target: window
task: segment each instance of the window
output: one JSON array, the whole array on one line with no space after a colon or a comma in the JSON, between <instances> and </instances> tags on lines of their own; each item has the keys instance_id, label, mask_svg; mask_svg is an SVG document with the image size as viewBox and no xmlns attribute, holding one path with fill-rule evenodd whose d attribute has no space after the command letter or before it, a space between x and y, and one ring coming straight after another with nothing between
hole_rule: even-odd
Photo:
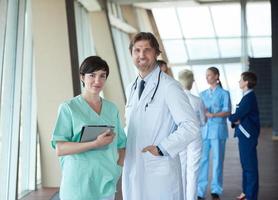
<instances>
[{"instance_id":1,"label":"window","mask_svg":"<svg viewBox=\"0 0 278 200\"><path fill-rule=\"evenodd\" d=\"M214 37L214 33L213 29L212 22L210 19L210 13L208 7L202 7L204 6L200 7L186 7L178 8L178 16L180 20L181 27L185 38L195 38L210 37ZM195 25L198 24L197 26Z\"/></svg>"},{"instance_id":2,"label":"window","mask_svg":"<svg viewBox=\"0 0 278 200\"><path fill-rule=\"evenodd\" d=\"M271 57L271 21L270 2L263 2L248 2L246 8L246 22L241 20L241 7L240 3L214 4L205 4L196 6L192 5L188 6L157 7L152 9L156 24L164 46L167 56L175 78L177 79L179 71L186 68L190 69L194 72L195 80L192 91L195 95L208 87L205 77L205 72L208 67L215 66L220 70L222 84L224 88L230 90L233 107L238 102L242 94L238 86L238 80L242 72L246 66L239 62L246 59L247 54L252 57ZM242 23L247 26L247 38L242 37L241 33ZM248 51L242 49L242 42L246 42ZM233 73L233 77L228 75Z\"/></svg>"},{"instance_id":3,"label":"window","mask_svg":"<svg viewBox=\"0 0 278 200\"><path fill-rule=\"evenodd\" d=\"M157 26L159 30L161 38L164 39L177 39L182 38L182 36L176 13L175 9L173 8L160 8L156 9L153 9L153 14L156 20Z\"/></svg>"},{"instance_id":4,"label":"window","mask_svg":"<svg viewBox=\"0 0 278 200\"><path fill-rule=\"evenodd\" d=\"M34 190L36 185L36 141L37 134L36 103L33 60L32 49L32 37L31 14L30 0L26 0L17 3L6 1L1 1L1 21L6 22L0 24L1 28L0 36L1 46L1 60L0 64L1 74L1 113L0 132L1 136L0 145L1 150L0 153L0 199L15 199L30 190ZM3 144L1 141L5 141Z\"/></svg>"},{"instance_id":5,"label":"window","mask_svg":"<svg viewBox=\"0 0 278 200\"><path fill-rule=\"evenodd\" d=\"M137 70L132 61L132 59L129 50L129 43L130 41L129 36L129 32L122 31L124 30L119 26L124 25L130 27L132 29L129 25L124 22L120 6L117 4L112 3L108 3L108 7L109 15L111 15L116 18L119 23L110 24L112 25L112 35L115 48L121 75L123 86L125 88L134 80L137 74Z\"/></svg>"},{"instance_id":6,"label":"window","mask_svg":"<svg viewBox=\"0 0 278 200\"><path fill-rule=\"evenodd\" d=\"M272 55L271 44L271 12L270 3L268 2L249 2L247 5L247 11L246 9L247 19L248 32L249 40L249 56L254 57L271 57Z\"/></svg>"},{"instance_id":7,"label":"window","mask_svg":"<svg viewBox=\"0 0 278 200\"><path fill-rule=\"evenodd\" d=\"M96 55L96 53L93 41L91 30L91 26L89 20L89 14L85 7L80 3L76 1L74 3L75 14L76 30L77 38L78 54L79 60L79 64L81 64L85 58L89 56Z\"/></svg>"}]
</instances>

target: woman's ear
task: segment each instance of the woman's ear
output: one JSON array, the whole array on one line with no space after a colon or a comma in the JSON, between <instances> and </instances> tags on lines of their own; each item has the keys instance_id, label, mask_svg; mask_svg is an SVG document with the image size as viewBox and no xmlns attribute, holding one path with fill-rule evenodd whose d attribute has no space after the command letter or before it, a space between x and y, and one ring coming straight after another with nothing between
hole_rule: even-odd
<instances>
[{"instance_id":1,"label":"woman's ear","mask_svg":"<svg viewBox=\"0 0 278 200\"><path fill-rule=\"evenodd\" d=\"M84 81L84 75L80 74L80 79L83 83Z\"/></svg>"},{"instance_id":2,"label":"woman's ear","mask_svg":"<svg viewBox=\"0 0 278 200\"><path fill-rule=\"evenodd\" d=\"M80 80L82 83L83 88L85 84L84 83L84 75L80 74Z\"/></svg>"}]
</instances>

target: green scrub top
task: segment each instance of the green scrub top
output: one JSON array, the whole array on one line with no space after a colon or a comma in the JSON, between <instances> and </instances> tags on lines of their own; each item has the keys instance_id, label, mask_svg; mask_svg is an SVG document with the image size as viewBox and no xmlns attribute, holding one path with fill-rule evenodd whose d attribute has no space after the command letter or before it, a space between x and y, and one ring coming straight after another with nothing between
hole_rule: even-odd
<instances>
[{"instance_id":1,"label":"green scrub top","mask_svg":"<svg viewBox=\"0 0 278 200\"><path fill-rule=\"evenodd\" d=\"M59 108L57 120L54 129L51 142L53 148L55 149L57 140L58 141L79 142L81 130L84 125L111 125L115 127L114 131L116 135L112 143L108 145L108 148L102 149L93 149L82 153L63 156L59 156L60 163L62 170L62 179L60 189L60 198L63 200L98 200L113 195L116 191L116 185L122 170L121 166L117 165L118 155L118 149L125 148L126 142L126 136L120 122L119 113L116 107L112 102L102 99L102 106L100 114L96 113L89 105L82 96L79 95L61 104Z\"/></svg>"}]
</instances>

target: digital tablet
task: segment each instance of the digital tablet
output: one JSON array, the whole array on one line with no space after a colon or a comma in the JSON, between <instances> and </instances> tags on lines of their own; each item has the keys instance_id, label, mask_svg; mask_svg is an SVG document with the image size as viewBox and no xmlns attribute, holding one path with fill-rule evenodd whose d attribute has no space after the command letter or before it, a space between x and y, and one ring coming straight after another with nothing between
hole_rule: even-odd
<instances>
[{"instance_id":1,"label":"digital tablet","mask_svg":"<svg viewBox=\"0 0 278 200\"><path fill-rule=\"evenodd\" d=\"M80 142L86 142L96 140L99 135L100 135L104 132L108 130L112 130L113 132L114 126L102 125L85 125L87 126L83 126L82 129L81 133Z\"/></svg>"}]
</instances>

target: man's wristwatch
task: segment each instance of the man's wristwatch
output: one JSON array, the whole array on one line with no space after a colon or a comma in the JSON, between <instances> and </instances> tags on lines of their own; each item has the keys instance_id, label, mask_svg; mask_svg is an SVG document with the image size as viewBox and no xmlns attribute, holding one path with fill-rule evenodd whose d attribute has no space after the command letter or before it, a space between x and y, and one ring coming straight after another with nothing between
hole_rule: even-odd
<instances>
[{"instance_id":1,"label":"man's wristwatch","mask_svg":"<svg viewBox=\"0 0 278 200\"><path fill-rule=\"evenodd\" d=\"M157 149L160 156L164 156L163 152L162 152L158 146L156 146Z\"/></svg>"}]
</instances>

